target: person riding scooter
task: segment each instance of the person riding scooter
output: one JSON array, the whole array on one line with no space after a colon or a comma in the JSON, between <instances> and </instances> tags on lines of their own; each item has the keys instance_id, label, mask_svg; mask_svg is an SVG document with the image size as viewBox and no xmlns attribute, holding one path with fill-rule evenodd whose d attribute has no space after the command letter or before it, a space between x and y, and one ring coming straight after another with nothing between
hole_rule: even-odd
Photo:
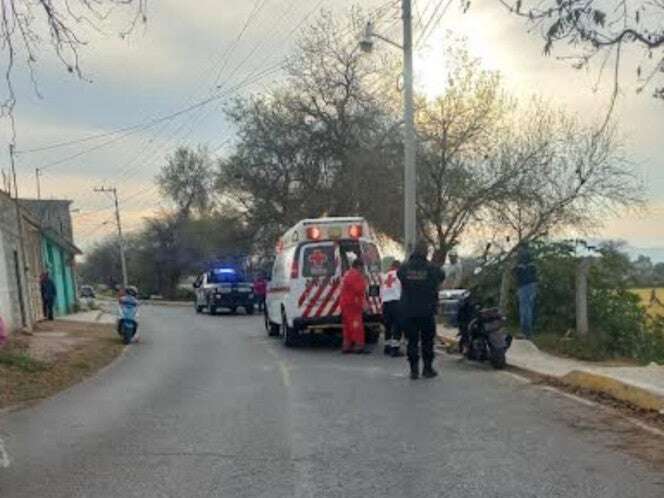
<instances>
[{"instance_id":1,"label":"person riding scooter","mask_svg":"<svg viewBox=\"0 0 664 498\"><path fill-rule=\"evenodd\" d=\"M126 326L132 327L133 331L132 341L137 342L139 338L138 333L138 324L137 320L138 314L138 306L137 289L134 287L128 287L121 292L118 302L118 315L117 330L120 335L123 335L123 327Z\"/></svg>"}]
</instances>

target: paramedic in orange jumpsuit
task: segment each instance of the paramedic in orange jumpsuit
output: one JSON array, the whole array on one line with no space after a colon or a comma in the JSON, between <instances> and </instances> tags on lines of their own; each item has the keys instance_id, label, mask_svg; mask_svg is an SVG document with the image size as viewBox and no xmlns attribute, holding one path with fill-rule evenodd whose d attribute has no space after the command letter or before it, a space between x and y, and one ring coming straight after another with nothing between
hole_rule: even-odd
<instances>
[{"instance_id":1,"label":"paramedic in orange jumpsuit","mask_svg":"<svg viewBox=\"0 0 664 498\"><path fill-rule=\"evenodd\" d=\"M365 346L365 334L363 318L363 314L366 298L366 282L363 270L364 266L362 259L358 257L352 264L351 268L345 275L343 279L340 300L340 304L343 326L343 338L342 353L346 354L354 352L358 354L366 354L370 352Z\"/></svg>"}]
</instances>

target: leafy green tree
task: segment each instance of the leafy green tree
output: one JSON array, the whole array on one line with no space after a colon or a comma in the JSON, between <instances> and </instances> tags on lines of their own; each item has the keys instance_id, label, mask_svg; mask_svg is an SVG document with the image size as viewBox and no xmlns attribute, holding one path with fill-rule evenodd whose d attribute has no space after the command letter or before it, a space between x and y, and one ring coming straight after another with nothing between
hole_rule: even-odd
<instances>
[{"instance_id":1,"label":"leafy green tree","mask_svg":"<svg viewBox=\"0 0 664 498\"><path fill-rule=\"evenodd\" d=\"M372 91L376 81L384 74L384 69L376 59L362 55L355 40L345 36L349 28L325 13L304 35L287 65L288 79L280 88L252 98L236 100L227 110L227 116L239 132L235 151L220 163L219 192L241 209L249 225L253 227L260 246L268 252L285 228L305 217L363 215L382 232L398 238L401 232L402 154L397 117L392 114L383 94Z\"/></svg>"},{"instance_id":2,"label":"leafy green tree","mask_svg":"<svg viewBox=\"0 0 664 498\"><path fill-rule=\"evenodd\" d=\"M156 178L161 194L173 203L179 216L187 218L194 212L203 213L209 209L213 203L212 193L214 185L214 166L207 149L202 146L195 150L187 147L180 147L171 155L167 159L167 163Z\"/></svg>"}]
</instances>

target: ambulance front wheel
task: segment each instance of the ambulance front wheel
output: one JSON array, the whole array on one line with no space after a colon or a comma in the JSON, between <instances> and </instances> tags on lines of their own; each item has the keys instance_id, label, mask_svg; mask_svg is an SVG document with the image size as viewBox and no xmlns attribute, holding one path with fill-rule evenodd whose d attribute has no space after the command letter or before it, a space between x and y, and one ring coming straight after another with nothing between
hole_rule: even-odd
<instances>
[{"instance_id":1,"label":"ambulance front wheel","mask_svg":"<svg viewBox=\"0 0 664 498\"><path fill-rule=\"evenodd\" d=\"M297 331L294 327L290 327L288 324L287 318L284 310L282 310L282 317L281 334L283 342L286 347L293 347L297 345L299 339L299 335Z\"/></svg>"}]
</instances>

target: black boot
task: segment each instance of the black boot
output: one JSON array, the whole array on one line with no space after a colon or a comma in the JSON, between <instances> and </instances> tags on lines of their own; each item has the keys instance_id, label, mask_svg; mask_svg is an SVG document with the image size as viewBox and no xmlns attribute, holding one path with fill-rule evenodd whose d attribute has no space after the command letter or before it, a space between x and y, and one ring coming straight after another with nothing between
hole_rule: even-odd
<instances>
[{"instance_id":1,"label":"black boot","mask_svg":"<svg viewBox=\"0 0 664 498\"><path fill-rule=\"evenodd\" d=\"M425 378L433 378L437 376L438 375L437 371L433 369L431 363L426 363L423 370L422 375Z\"/></svg>"},{"instance_id":2,"label":"black boot","mask_svg":"<svg viewBox=\"0 0 664 498\"><path fill-rule=\"evenodd\" d=\"M419 362L410 362L410 378L413 380L417 380L419 377Z\"/></svg>"}]
</instances>

